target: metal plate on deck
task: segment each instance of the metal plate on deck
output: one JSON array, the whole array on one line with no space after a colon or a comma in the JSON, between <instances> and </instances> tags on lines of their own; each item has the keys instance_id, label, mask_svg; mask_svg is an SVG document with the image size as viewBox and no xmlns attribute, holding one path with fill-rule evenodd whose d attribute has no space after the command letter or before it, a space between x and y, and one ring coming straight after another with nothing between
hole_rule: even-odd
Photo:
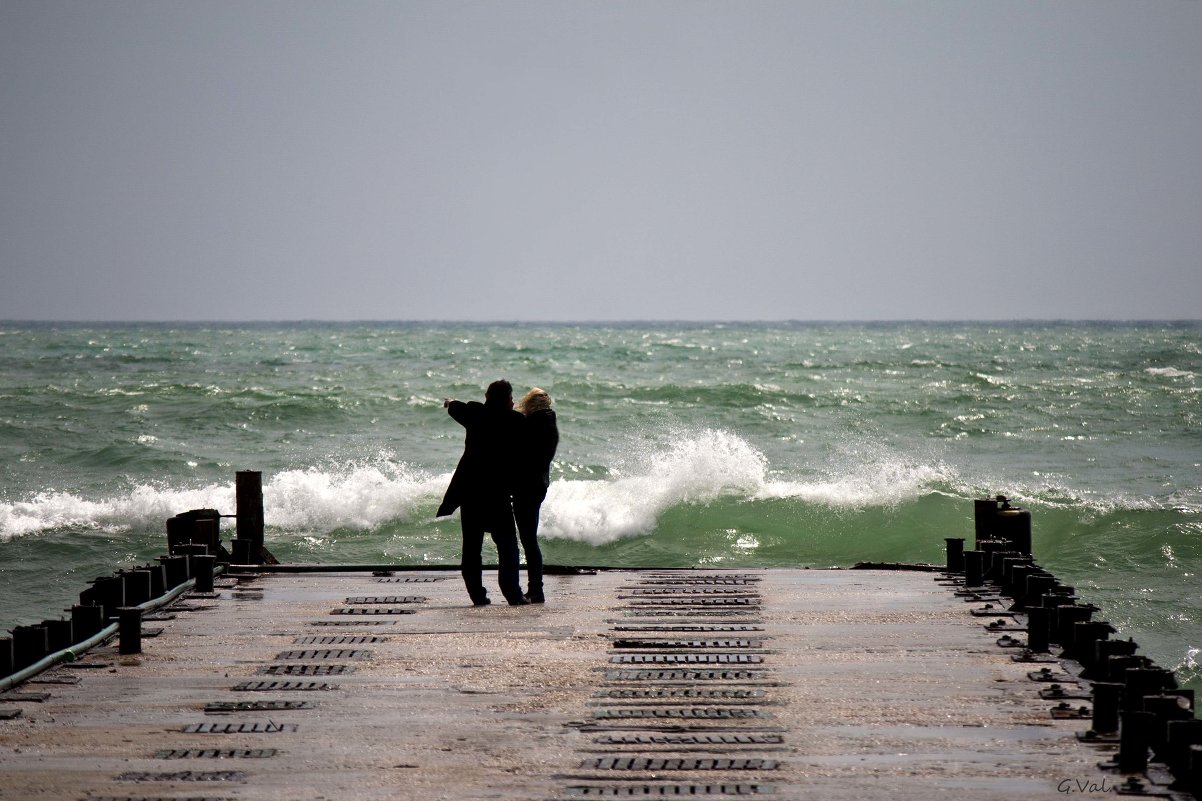
<instances>
[{"instance_id":1,"label":"metal plate on deck","mask_svg":"<svg viewBox=\"0 0 1202 801\"><path fill-rule=\"evenodd\" d=\"M344 602L349 605L377 605L400 604L421 603L429 600L423 596L399 596L391 595L389 596L358 596L346 598Z\"/></svg>"},{"instance_id":2,"label":"metal plate on deck","mask_svg":"<svg viewBox=\"0 0 1202 801\"><path fill-rule=\"evenodd\" d=\"M659 598L642 601L631 604L632 607L661 606L675 607L680 606L704 607L709 606L757 606L761 600L757 597L739 596L737 597L709 597L687 598Z\"/></svg>"},{"instance_id":3,"label":"metal plate on deck","mask_svg":"<svg viewBox=\"0 0 1202 801\"><path fill-rule=\"evenodd\" d=\"M595 697L623 699L702 699L707 698L730 699L745 699L762 698L765 694L763 690L752 689L700 688L670 688L630 689L618 688L603 690L597 693Z\"/></svg>"},{"instance_id":4,"label":"metal plate on deck","mask_svg":"<svg viewBox=\"0 0 1202 801\"><path fill-rule=\"evenodd\" d=\"M396 625L397 621L381 620L320 620L307 622L307 625L321 627L362 626L383 626ZM406 613L413 613L411 610Z\"/></svg>"},{"instance_id":5,"label":"metal plate on deck","mask_svg":"<svg viewBox=\"0 0 1202 801\"><path fill-rule=\"evenodd\" d=\"M710 770L777 770L781 764L778 760L757 758L667 758L611 756L585 760L580 767L586 769L642 771L666 771L679 770L683 771Z\"/></svg>"},{"instance_id":6,"label":"metal plate on deck","mask_svg":"<svg viewBox=\"0 0 1202 801\"><path fill-rule=\"evenodd\" d=\"M260 675L294 675L311 676L342 675L354 672L354 667L343 664L325 665L303 664L286 664L284 665L274 665L262 667L256 672Z\"/></svg>"},{"instance_id":7,"label":"metal plate on deck","mask_svg":"<svg viewBox=\"0 0 1202 801\"><path fill-rule=\"evenodd\" d=\"M188 771L166 772L132 771L118 775L115 780L125 782L220 782L245 781L248 775L241 771Z\"/></svg>"},{"instance_id":8,"label":"metal plate on deck","mask_svg":"<svg viewBox=\"0 0 1202 801\"><path fill-rule=\"evenodd\" d=\"M697 670L620 670L606 672L604 677L608 680L659 681L741 681L760 680L766 678L766 673L759 671Z\"/></svg>"},{"instance_id":9,"label":"metal plate on deck","mask_svg":"<svg viewBox=\"0 0 1202 801\"><path fill-rule=\"evenodd\" d=\"M276 681L251 681L241 683L232 687L232 691L303 691L334 690L339 689L338 685L322 682Z\"/></svg>"},{"instance_id":10,"label":"metal plate on deck","mask_svg":"<svg viewBox=\"0 0 1202 801\"><path fill-rule=\"evenodd\" d=\"M279 661L338 659L363 659L370 656L370 651L350 649L307 649L281 652L274 658Z\"/></svg>"},{"instance_id":11,"label":"metal plate on deck","mask_svg":"<svg viewBox=\"0 0 1202 801\"><path fill-rule=\"evenodd\" d=\"M715 587L699 587L683 586L643 587L635 587L622 590L632 596L657 596L670 595L693 596L700 595L704 596L721 597L733 596L740 597L759 597L759 593L753 588Z\"/></svg>"},{"instance_id":12,"label":"metal plate on deck","mask_svg":"<svg viewBox=\"0 0 1202 801\"><path fill-rule=\"evenodd\" d=\"M220 797L200 796L188 796L184 798L161 796L102 796L96 797L88 796L86 801L233 801L235 800L224 796Z\"/></svg>"},{"instance_id":13,"label":"metal plate on deck","mask_svg":"<svg viewBox=\"0 0 1202 801\"><path fill-rule=\"evenodd\" d=\"M716 795L751 795L773 793L773 785L741 784L721 784L689 785L672 784L658 785L622 785L612 786L576 785L565 788L566 794L577 797L650 797Z\"/></svg>"},{"instance_id":14,"label":"metal plate on deck","mask_svg":"<svg viewBox=\"0 0 1202 801\"><path fill-rule=\"evenodd\" d=\"M204 709L207 714L221 714L239 712L253 712L282 711L306 709L311 709L315 707L311 701L241 701L237 702L209 702Z\"/></svg>"},{"instance_id":15,"label":"metal plate on deck","mask_svg":"<svg viewBox=\"0 0 1202 801\"><path fill-rule=\"evenodd\" d=\"M763 646L762 641L739 639L703 640L633 639L618 639L613 642L613 648L632 649L656 649L679 648L705 649L716 648L731 648L738 649L759 648Z\"/></svg>"},{"instance_id":16,"label":"metal plate on deck","mask_svg":"<svg viewBox=\"0 0 1202 801\"><path fill-rule=\"evenodd\" d=\"M298 728L296 724L284 723L279 723L272 721L264 722L222 723L202 723L190 724L181 729L185 733L230 734L295 732Z\"/></svg>"},{"instance_id":17,"label":"metal plate on deck","mask_svg":"<svg viewBox=\"0 0 1202 801\"><path fill-rule=\"evenodd\" d=\"M616 632L678 633L762 632L764 627L744 624L644 624L640 625L616 625L611 628Z\"/></svg>"},{"instance_id":18,"label":"metal plate on deck","mask_svg":"<svg viewBox=\"0 0 1202 801\"><path fill-rule=\"evenodd\" d=\"M609 661L613 663L631 664L758 664L763 662L763 656L748 654L619 654L610 656Z\"/></svg>"},{"instance_id":19,"label":"metal plate on deck","mask_svg":"<svg viewBox=\"0 0 1202 801\"><path fill-rule=\"evenodd\" d=\"M760 582L760 578L660 578L646 579L638 582L638 586L729 586L733 587L744 586L751 586Z\"/></svg>"},{"instance_id":20,"label":"metal plate on deck","mask_svg":"<svg viewBox=\"0 0 1202 801\"><path fill-rule=\"evenodd\" d=\"M653 708L641 707L639 708L607 709L594 711L592 717L596 719L657 719L716 720L727 720L771 717L772 716L757 709L739 708Z\"/></svg>"},{"instance_id":21,"label":"metal plate on deck","mask_svg":"<svg viewBox=\"0 0 1202 801\"><path fill-rule=\"evenodd\" d=\"M625 734L621 735L604 735L594 738L593 743L601 745L719 745L726 746L749 745L779 745L784 743L783 736L776 734Z\"/></svg>"},{"instance_id":22,"label":"metal plate on deck","mask_svg":"<svg viewBox=\"0 0 1202 801\"><path fill-rule=\"evenodd\" d=\"M28 679L28 684L49 684L70 685L79 684L81 680L80 677L67 675L58 674L56 675L41 675Z\"/></svg>"},{"instance_id":23,"label":"metal plate on deck","mask_svg":"<svg viewBox=\"0 0 1202 801\"><path fill-rule=\"evenodd\" d=\"M662 609L648 608L646 609L632 609L623 611L623 617L675 617L712 618L749 615L753 610L751 608L733 609L712 608L708 609L699 608L689 609Z\"/></svg>"},{"instance_id":24,"label":"metal plate on deck","mask_svg":"<svg viewBox=\"0 0 1202 801\"><path fill-rule=\"evenodd\" d=\"M343 607L331 610L330 615L404 615L415 614L415 610L407 608L395 607Z\"/></svg>"},{"instance_id":25,"label":"metal plate on deck","mask_svg":"<svg viewBox=\"0 0 1202 801\"><path fill-rule=\"evenodd\" d=\"M302 636L295 639L293 644L302 645L339 645L362 644L386 642L388 638L377 636L366 635L350 636L325 635L327 636Z\"/></svg>"},{"instance_id":26,"label":"metal plate on deck","mask_svg":"<svg viewBox=\"0 0 1202 801\"><path fill-rule=\"evenodd\" d=\"M156 752L155 759L175 759L208 758L224 759L229 758L267 758L274 757L279 751L273 748L261 749L253 749L241 748L239 749L181 749L163 750Z\"/></svg>"},{"instance_id":27,"label":"metal plate on deck","mask_svg":"<svg viewBox=\"0 0 1202 801\"><path fill-rule=\"evenodd\" d=\"M378 583L432 583L447 580L447 577L385 577L376 579Z\"/></svg>"}]
</instances>

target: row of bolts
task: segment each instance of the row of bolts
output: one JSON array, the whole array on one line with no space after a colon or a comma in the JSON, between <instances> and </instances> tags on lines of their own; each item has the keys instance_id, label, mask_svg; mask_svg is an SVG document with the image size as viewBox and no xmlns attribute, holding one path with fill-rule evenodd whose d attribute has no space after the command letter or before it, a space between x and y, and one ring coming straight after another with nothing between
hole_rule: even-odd
<instances>
[{"instance_id":1,"label":"row of bolts","mask_svg":"<svg viewBox=\"0 0 1202 801\"><path fill-rule=\"evenodd\" d=\"M1052 645L1060 645L1059 657L1076 661L1083 667L1079 677L1091 682L1093 707L1090 731L1077 735L1082 742L1119 745L1117 756L1099 766L1127 774L1145 774L1150 758L1167 766L1176 779L1175 789L1184 789L1202 798L1202 722L1194 718L1194 690L1179 688L1172 671L1156 666L1147 656L1138 655L1135 641L1109 639L1118 630L1108 622L1091 620L1098 607L1077 602L1076 591L1036 564L1031 554L1031 517L1029 511L1011 506L1004 496L975 500L976 549L965 551L963 538L946 538L946 575L961 588L956 594L972 601L987 601L1003 596L1014 601L1005 611L1027 615L1026 650L1016 660L1036 663L1048 660ZM1050 681L1053 672L1045 667L1032 677ZM1001 638L999 645L1017 645L1010 637ZM1128 784L1137 789L1141 783L1131 778Z\"/></svg>"}]
</instances>

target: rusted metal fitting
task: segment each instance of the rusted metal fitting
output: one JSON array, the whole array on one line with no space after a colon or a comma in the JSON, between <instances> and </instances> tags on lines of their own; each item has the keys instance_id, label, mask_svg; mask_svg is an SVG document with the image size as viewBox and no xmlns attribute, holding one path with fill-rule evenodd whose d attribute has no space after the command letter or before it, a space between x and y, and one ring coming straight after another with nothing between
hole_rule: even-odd
<instances>
[{"instance_id":1,"label":"rusted metal fitting","mask_svg":"<svg viewBox=\"0 0 1202 801\"><path fill-rule=\"evenodd\" d=\"M949 573L964 573L964 538L945 538L946 548L946 571Z\"/></svg>"},{"instance_id":2,"label":"rusted metal fitting","mask_svg":"<svg viewBox=\"0 0 1202 801\"><path fill-rule=\"evenodd\" d=\"M1049 639L1050 625L1052 618L1052 610L1045 607L1030 607L1028 611L1027 631L1028 635L1028 649L1036 653L1043 653L1049 651Z\"/></svg>"},{"instance_id":3,"label":"rusted metal fitting","mask_svg":"<svg viewBox=\"0 0 1202 801\"><path fill-rule=\"evenodd\" d=\"M72 605L71 612L74 640L81 642L90 638L104 628L105 620L105 611L102 606L91 604Z\"/></svg>"},{"instance_id":4,"label":"rusted metal fitting","mask_svg":"<svg viewBox=\"0 0 1202 801\"><path fill-rule=\"evenodd\" d=\"M119 653L124 655L141 653L141 620L142 610L137 607L122 607L118 609L119 633Z\"/></svg>"}]
</instances>

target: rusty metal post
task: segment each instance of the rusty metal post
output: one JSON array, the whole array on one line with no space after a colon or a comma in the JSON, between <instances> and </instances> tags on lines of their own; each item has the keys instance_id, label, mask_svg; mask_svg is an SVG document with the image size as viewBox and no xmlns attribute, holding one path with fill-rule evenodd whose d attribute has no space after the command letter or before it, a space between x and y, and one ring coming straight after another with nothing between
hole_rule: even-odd
<instances>
[{"instance_id":1,"label":"rusty metal post","mask_svg":"<svg viewBox=\"0 0 1202 801\"><path fill-rule=\"evenodd\" d=\"M152 583L150 573L146 570L137 569L124 571L120 573L124 586L124 606L135 606L146 602L152 597L151 592Z\"/></svg>"},{"instance_id":2,"label":"rusty metal post","mask_svg":"<svg viewBox=\"0 0 1202 801\"><path fill-rule=\"evenodd\" d=\"M1028 611L1028 623L1027 627L1028 641L1027 648L1034 653L1046 653L1049 649L1049 634L1052 617L1052 610L1044 607L1031 607Z\"/></svg>"},{"instance_id":3,"label":"rusty metal post","mask_svg":"<svg viewBox=\"0 0 1202 801\"><path fill-rule=\"evenodd\" d=\"M258 471L237 471L236 476L236 526L237 538L250 541L251 554L257 564L260 560L259 556L264 546L264 518L262 488L262 473Z\"/></svg>"},{"instance_id":4,"label":"rusty metal post","mask_svg":"<svg viewBox=\"0 0 1202 801\"><path fill-rule=\"evenodd\" d=\"M1117 761L1119 771L1123 773L1141 773L1146 770L1148 761L1148 752L1151 730L1155 717L1150 713L1139 711L1127 711L1121 713L1120 738L1120 746Z\"/></svg>"},{"instance_id":5,"label":"rusty metal post","mask_svg":"<svg viewBox=\"0 0 1202 801\"><path fill-rule=\"evenodd\" d=\"M231 541L232 564L247 565L258 564L260 561L254 552L252 540L247 539L236 538Z\"/></svg>"},{"instance_id":6,"label":"rusty metal post","mask_svg":"<svg viewBox=\"0 0 1202 801\"><path fill-rule=\"evenodd\" d=\"M965 567L965 587L978 587L983 585L983 581L984 561L985 553L979 550L964 551Z\"/></svg>"},{"instance_id":7,"label":"rusty metal post","mask_svg":"<svg viewBox=\"0 0 1202 801\"><path fill-rule=\"evenodd\" d=\"M1019 508L1000 509L996 514L995 532L997 536L1007 540L1010 549L1028 555L1032 554L1032 524L1031 513L1027 510Z\"/></svg>"},{"instance_id":8,"label":"rusty metal post","mask_svg":"<svg viewBox=\"0 0 1202 801\"><path fill-rule=\"evenodd\" d=\"M141 624L142 610L137 607L122 607L118 609L119 627L119 653L124 655L141 653Z\"/></svg>"},{"instance_id":9,"label":"rusty metal post","mask_svg":"<svg viewBox=\"0 0 1202 801\"><path fill-rule=\"evenodd\" d=\"M104 628L105 612L102 606L91 604L72 605L71 612L74 639L78 642L88 639Z\"/></svg>"},{"instance_id":10,"label":"rusty metal post","mask_svg":"<svg viewBox=\"0 0 1202 801\"><path fill-rule=\"evenodd\" d=\"M29 626L18 626L12 629L13 655L14 670L20 671L44 658L48 653L48 633L45 627L41 625L31 625Z\"/></svg>"},{"instance_id":11,"label":"rusty metal post","mask_svg":"<svg viewBox=\"0 0 1202 801\"><path fill-rule=\"evenodd\" d=\"M162 564L157 564L149 563L138 568L140 570L145 570L149 572L150 580L150 598L157 598L165 594L167 589L165 576L166 572Z\"/></svg>"},{"instance_id":12,"label":"rusty metal post","mask_svg":"<svg viewBox=\"0 0 1202 801\"><path fill-rule=\"evenodd\" d=\"M42 625L47 629L47 653L53 653L68 648L74 643L72 621L61 619L54 620L43 620Z\"/></svg>"},{"instance_id":13,"label":"rusty metal post","mask_svg":"<svg viewBox=\"0 0 1202 801\"><path fill-rule=\"evenodd\" d=\"M1093 714L1091 727L1093 732L1100 735L1112 734L1118 731L1120 706L1124 685L1117 682L1094 682L1093 687Z\"/></svg>"},{"instance_id":14,"label":"rusty metal post","mask_svg":"<svg viewBox=\"0 0 1202 801\"><path fill-rule=\"evenodd\" d=\"M190 562L194 564L195 592L210 593L214 591L214 569L216 557L209 555L199 555L190 557Z\"/></svg>"},{"instance_id":15,"label":"rusty metal post","mask_svg":"<svg viewBox=\"0 0 1202 801\"><path fill-rule=\"evenodd\" d=\"M996 498L987 498L983 499L974 499L974 519L975 549L980 549L982 542L993 539L993 535L999 503Z\"/></svg>"},{"instance_id":16,"label":"rusty metal post","mask_svg":"<svg viewBox=\"0 0 1202 801\"><path fill-rule=\"evenodd\" d=\"M946 572L951 573L964 573L964 538L945 538L946 548Z\"/></svg>"},{"instance_id":17,"label":"rusty metal post","mask_svg":"<svg viewBox=\"0 0 1202 801\"><path fill-rule=\"evenodd\" d=\"M164 583L167 590L173 589L188 580L188 558L182 554L172 556L160 556L159 560L163 567L165 576Z\"/></svg>"}]
</instances>

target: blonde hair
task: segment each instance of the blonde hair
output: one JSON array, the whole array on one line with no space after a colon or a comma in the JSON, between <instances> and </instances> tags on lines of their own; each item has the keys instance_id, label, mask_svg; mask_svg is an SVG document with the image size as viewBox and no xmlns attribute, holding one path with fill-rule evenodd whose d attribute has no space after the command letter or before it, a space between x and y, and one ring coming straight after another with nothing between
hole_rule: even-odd
<instances>
[{"instance_id":1,"label":"blonde hair","mask_svg":"<svg viewBox=\"0 0 1202 801\"><path fill-rule=\"evenodd\" d=\"M538 387L534 387L521 398L515 405L518 411L524 414L528 415L534 412L550 409L552 405L552 400L546 391Z\"/></svg>"}]
</instances>

